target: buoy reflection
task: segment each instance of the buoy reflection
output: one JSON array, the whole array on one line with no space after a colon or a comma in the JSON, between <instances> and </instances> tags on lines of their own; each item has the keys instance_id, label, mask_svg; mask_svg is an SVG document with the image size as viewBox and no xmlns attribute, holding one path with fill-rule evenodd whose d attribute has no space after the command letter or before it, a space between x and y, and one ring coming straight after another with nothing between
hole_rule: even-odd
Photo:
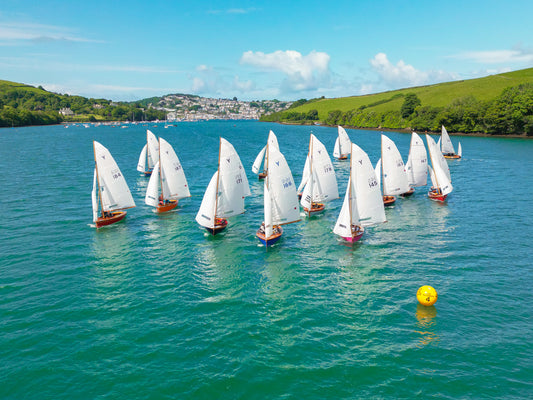
<instances>
[{"instance_id":1,"label":"buoy reflection","mask_svg":"<svg viewBox=\"0 0 533 400\"><path fill-rule=\"evenodd\" d=\"M418 347L422 347L427 345L435 341L439 342L439 337L433 330L436 326L436 319L437 311L435 306L425 306L418 303L416 312L417 324L417 328L420 329L415 331L421 335L420 341Z\"/></svg>"}]
</instances>

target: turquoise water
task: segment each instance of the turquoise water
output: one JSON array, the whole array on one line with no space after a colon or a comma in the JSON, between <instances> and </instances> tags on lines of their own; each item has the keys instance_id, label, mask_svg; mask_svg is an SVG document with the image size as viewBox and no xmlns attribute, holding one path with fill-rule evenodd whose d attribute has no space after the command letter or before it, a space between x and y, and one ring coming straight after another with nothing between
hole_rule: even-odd
<instances>
[{"instance_id":1,"label":"turquoise water","mask_svg":"<svg viewBox=\"0 0 533 400\"><path fill-rule=\"evenodd\" d=\"M343 199L332 201L322 215L287 226L280 243L267 251L254 236L262 220L262 185L249 168L272 128L299 184L311 130L332 153L336 128L287 126L254 122L199 122L169 127L149 125L151 131L169 141L179 156L188 179L192 197L180 202L177 212L159 216L143 203L147 180L135 170L147 127L37 127L0 130L0 159L2 191L0 205L0 399L94 399L375 398L493 398L520 399L533 398L533 348L531 292L533 220L529 188L533 182L533 140L461 137L464 159L449 162L455 190L444 205L428 200L423 188L386 211L389 223L367 230L362 241L353 247L341 243L332 232ZM219 135L232 142L247 170L253 196L246 199L247 213L231 219L226 233L208 237L194 219L209 179L216 169ZM120 224L99 230L91 228L92 140L99 141L111 151L130 187L137 205ZM348 130L351 139L368 153L373 163L379 158L380 132ZM416 290L427 283L437 290L440 298L432 308L417 305ZM340 193L344 194L349 170L348 163L334 161ZM410 135L390 132L389 136L407 159Z\"/></svg>"}]
</instances>

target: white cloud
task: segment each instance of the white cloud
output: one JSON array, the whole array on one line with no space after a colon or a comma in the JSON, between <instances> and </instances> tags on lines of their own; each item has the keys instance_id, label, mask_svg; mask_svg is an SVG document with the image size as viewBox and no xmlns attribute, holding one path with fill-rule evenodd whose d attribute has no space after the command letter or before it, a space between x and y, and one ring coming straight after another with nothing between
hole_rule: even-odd
<instances>
[{"instance_id":1,"label":"white cloud","mask_svg":"<svg viewBox=\"0 0 533 400\"><path fill-rule=\"evenodd\" d=\"M529 51L521 49L516 49L512 50L503 50L481 51L469 51L450 56L450 58L454 58L462 60L466 60L484 64L522 63L533 64L533 51L529 50Z\"/></svg>"},{"instance_id":2,"label":"white cloud","mask_svg":"<svg viewBox=\"0 0 533 400\"><path fill-rule=\"evenodd\" d=\"M401 60L395 65L390 62L385 53L378 53L370 61L370 63L373 68L378 74L383 82L389 89L410 86L416 86L456 79L455 75L442 71L421 71Z\"/></svg>"},{"instance_id":3,"label":"white cloud","mask_svg":"<svg viewBox=\"0 0 533 400\"><path fill-rule=\"evenodd\" d=\"M286 76L281 86L283 91L301 91L317 89L321 85L329 80L330 76L329 65L330 57L327 53L314 51L305 56L296 51L291 50L283 51L279 50L272 53L267 54L260 52L247 51L241 56L240 63L250 65L269 72L274 71L281 72Z\"/></svg>"},{"instance_id":4,"label":"white cloud","mask_svg":"<svg viewBox=\"0 0 533 400\"><path fill-rule=\"evenodd\" d=\"M234 76L233 85L234 88L242 93L246 93L251 91L255 89L255 85L252 80L242 81L240 80L238 75Z\"/></svg>"},{"instance_id":5,"label":"white cloud","mask_svg":"<svg viewBox=\"0 0 533 400\"><path fill-rule=\"evenodd\" d=\"M11 44L15 41L19 42L22 41L39 43L40 42L58 41L75 42L92 42L101 43L101 41L80 37L73 35L70 29L64 27L30 23L8 23L2 22L0 25L0 45L7 45Z\"/></svg>"}]
</instances>

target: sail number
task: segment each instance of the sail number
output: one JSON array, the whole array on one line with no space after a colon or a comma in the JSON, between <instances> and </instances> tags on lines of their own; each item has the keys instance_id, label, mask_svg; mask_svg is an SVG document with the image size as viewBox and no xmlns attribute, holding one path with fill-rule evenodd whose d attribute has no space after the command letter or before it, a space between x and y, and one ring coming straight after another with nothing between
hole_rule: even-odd
<instances>
[{"instance_id":1,"label":"sail number","mask_svg":"<svg viewBox=\"0 0 533 400\"><path fill-rule=\"evenodd\" d=\"M326 164L328 165L324 165L324 173L329 173L333 171L332 165L330 164Z\"/></svg>"},{"instance_id":2,"label":"sail number","mask_svg":"<svg viewBox=\"0 0 533 400\"><path fill-rule=\"evenodd\" d=\"M241 184L243 181L242 176L243 175L239 174L235 176L235 179L237 184Z\"/></svg>"},{"instance_id":3,"label":"sail number","mask_svg":"<svg viewBox=\"0 0 533 400\"><path fill-rule=\"evenodd\" d=\"M378 186L377 180L375 178L371 177L370 179L369 177L368 183L370 188L372 188Z\"/></svg>"},{"instance_id":4,"label":"sail number","mask_svg":"<svg viewBox=\"0 0 533 400\"><path fill-rule=\"evenodd\" d=\"M122 175L119 169L116 169L111 171L111 176L112 174L113 179L117 179L121 177Z\"/></svg>"},{"instance_id":5,"label":"sail number","mask_svg":"<svg viewBox=\"0 0 533 400\"><path fill-rule=\"evenodd\" d=\"M290 178L286 178L282 180L282 185L284 189L288 188L294 185L291 179Z\"/></svg>"}]
</instances>

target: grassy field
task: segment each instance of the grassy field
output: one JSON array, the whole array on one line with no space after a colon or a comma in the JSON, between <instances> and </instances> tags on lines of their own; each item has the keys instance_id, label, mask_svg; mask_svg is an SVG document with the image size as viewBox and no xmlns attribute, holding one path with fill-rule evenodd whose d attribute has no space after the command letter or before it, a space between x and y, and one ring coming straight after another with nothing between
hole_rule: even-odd
<instances>
[{"instance_id":1,"label":"grassy field","mask_svg":"<svg viewBox=\"0 0 533 400\"><path fill-rule=\"evenodd\" d=\"M318 100L290 109L296 112L307 112L314 109L318 110L319 120L325 120L331 110L340 110L344 112L365 106L370 110L380 113L400 110L406 94L413 93L417 95L423 106L443 107L449 105L453 100L471 95L480 101L487 101L495 99L505 88L533 81L533 68L532 68L475 79L451 82L410 88L368 95ZM372 105L379 102L380 104Z\"/></svg>"}]
</instances>

